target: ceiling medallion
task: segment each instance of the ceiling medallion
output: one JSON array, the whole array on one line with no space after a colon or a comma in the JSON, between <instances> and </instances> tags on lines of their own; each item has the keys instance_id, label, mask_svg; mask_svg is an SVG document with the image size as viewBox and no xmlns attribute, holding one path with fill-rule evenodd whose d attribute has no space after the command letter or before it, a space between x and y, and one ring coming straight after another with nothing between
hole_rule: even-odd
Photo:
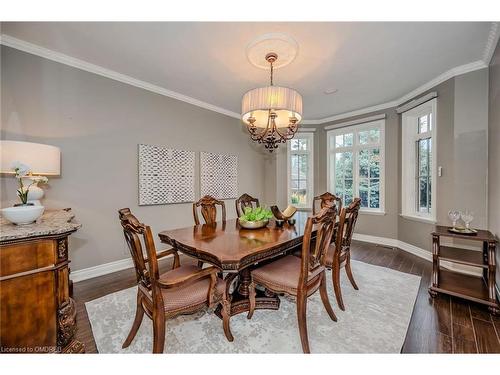
<instances>
[{"instance_id":1,"label":"ceiling medallion","mask_svg":"<svg viewBox=\"0 0 500 375\"><path fill-rule=\"evenodd\" d=\"M273 79L273 75L274 63L278 60L278 55L274 52L270 52L264 57L270 66L270 86L253 89L244 94L242 101L242 121L246 124L252 140L259 143L263 143L266 149L271 152L278 148L279 143L284 143L288 140L293 138L298 129L298 125L302 118L302 97L297 91L286 87L274 86Z\"/></svg>"}]
</instances>

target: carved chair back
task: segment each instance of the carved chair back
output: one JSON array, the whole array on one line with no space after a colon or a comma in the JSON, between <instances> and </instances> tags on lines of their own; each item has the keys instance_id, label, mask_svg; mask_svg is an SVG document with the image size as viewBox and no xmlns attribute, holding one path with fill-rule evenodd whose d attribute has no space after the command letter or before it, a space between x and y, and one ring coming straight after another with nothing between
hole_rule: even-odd
<instances>
[{"instance_id":1,"label":"carved chair back","mask_svg":"<svg viewBox=\"0 0 500 375\"><path fill-rule=\"evenodd\" d=\"M301 275L299 279L299 288L307 283L308 277L316 271L321 269L335 228L336 218L336 205L326 205L317 215L308 217L305 227L303 241L301 259ZM312 239L312 232L316 227L316 238Z\"/></svg>"},{"instance_id":2,"label":"carved chair back","mask_svg":"<svg viewBox=\"0 0 500 375\"><path fill-rule=\"evenodd\" d=\"M133 260L140 291L147 293L151 291L154 309L158 306L163 307L164 303L161 291L158 285L159 277L159 269L157 255L152 233L151 228L148 226L139 222L137 218L132 214L128 208L119 210L119 215L124 232ZM143 244L146 251L147 258L144 257Z\"/></svg>"},{"instance_id":3,"label":"carved chair back","mask_svg":"<svg viewBox=\"0 0 500 375\"><path fill-rule=\"evenodd\" d=\"M326 207L326 205L330 205L334 204L336 205L337 213L340 214L342 207L342 199L329 192L326 192L318 196L314 197L312 211L313 209L313 215L316 215L317 211L316 206L317 208L318 202L321 210L322 209Z\"/></svg>"},{"instance_id":4,"label":"carved chair back","mask_svg":"<svg viewBox=\"0 0 500 375\"><path fill-rule=\"evenodd\" d=\"M256 208L260 206L259 199L253 197L245 193L241 196L235 201L236 208L236 212L238 217L242 216L246 207L254 208L254 203Z\"/></svg>"},{"instance_id":5,"label":"carved chair back","mask_svg":"<svg viewBox=\"0 0 500 375\"><path fill-rule=\"evenodd\" d=\"M136 273L137 282L148 289L151 289L151 277L150 270L152 270L151 265L151 258L149 255L150 251L149 247L152 246L155 259L156 259L156 254L154 242L152 239L151 230L147 231L147 226L139 222L137 218L132 214L129 208L123 208L118 211L125 238L130 251ZM147 264L149 258L150 268L148 269ZM146 251L147 256L146 257L144 251Z\"/></svg>"},{"instance_id":6,"label":"carved chair back","mask_svg":"<svg viewBox=\"0 0 500 375\"><path fill-rule=\"evenodd\" d=\"M198 208L199 206L203 218L206 224L214 224L217 220L217 205L221 206L221 218L223 222L226 221L226 211L224 202L213 197L208 195L206 195L197 202L193 203L193 215L196 226L200 224L198 213Z\"/></svg>"},{"instance_id":7,"label":"carved chair back","mask_svg":"<svg viewBox=\"0 0 500 375\"><path fill-rule=\"evenodd\" d=\"M351 204L347 207L343 208L339 216L339 221L336 233L335 246L336 252L347 251L350 249L351 242L355 225L357 220L361 203L361 198L355 198Z\"/></svg>"}]
</instances>

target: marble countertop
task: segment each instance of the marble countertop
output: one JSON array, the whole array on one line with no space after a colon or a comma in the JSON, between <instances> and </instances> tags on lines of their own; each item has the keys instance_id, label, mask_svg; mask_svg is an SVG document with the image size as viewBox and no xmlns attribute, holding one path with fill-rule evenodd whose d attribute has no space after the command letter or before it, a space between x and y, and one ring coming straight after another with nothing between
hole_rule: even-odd
<instances>
[{"instance_id":1,"label":"marble countertop","mask_svg":"<svg viewBox=\"0 0 500 375\"><path fill-rule=\"evenodd\" d=\"M61 210L46 210L42 216L35 223L26 225L14 225L1 216L0 221L0 242L10 240L42 236L60 234L74 231L78 229L83 225L73 220L75 216L70 208Z\"/></svg>"}]
</instances>

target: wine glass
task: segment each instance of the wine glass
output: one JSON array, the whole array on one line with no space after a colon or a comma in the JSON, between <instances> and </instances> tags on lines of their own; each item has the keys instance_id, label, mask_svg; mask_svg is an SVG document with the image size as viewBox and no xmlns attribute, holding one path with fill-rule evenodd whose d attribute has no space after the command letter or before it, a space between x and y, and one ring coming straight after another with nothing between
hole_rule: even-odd
<instances>
[{"instance_id":1,"label":"wine glass","mask_svg":"<svg viewBox=\"0 0 500 375\"><path fill-rule=\"evenodd\" d=\"M452 227L455 228L456 228L456 224L458 220L459 220L461 215L459 211L455 210L450 210L448 213L449 218L452 222Z\"/></svg>"},{"instance_id":2,"label":"wine glass","mask_svg":"<svg viewBox=\"0 0 500 375\"><path fill-rule=\"evenodd\" d=\"M474 213L466 209L465 212L461 212L460 215L465 224L466 229L470 229L470 222L473 221L474 217Z\"/></svg>"}]
</instances>

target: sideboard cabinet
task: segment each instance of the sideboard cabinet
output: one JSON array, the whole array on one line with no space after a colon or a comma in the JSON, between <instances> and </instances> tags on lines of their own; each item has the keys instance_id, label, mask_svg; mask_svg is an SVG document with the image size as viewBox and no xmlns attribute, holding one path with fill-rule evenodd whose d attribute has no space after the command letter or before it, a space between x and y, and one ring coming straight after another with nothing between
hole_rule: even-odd
<instances>
[{"instance_id":1,"label":"sideboard cabinet","mask_svg":"<svg viewBox=\"0 0 500 375\"><path fill-rule=\"evenodd\" d=\"M0 353L79 353L84 352L83 344L74 339L76 328L76 315L75 302L70 296L68 245L68 237L79 228L80 224L73 222L73 215L70 209L46 212L38 223L21 226L16 226L1 219L0 228Z\"/></svg>"}]
</instances>

